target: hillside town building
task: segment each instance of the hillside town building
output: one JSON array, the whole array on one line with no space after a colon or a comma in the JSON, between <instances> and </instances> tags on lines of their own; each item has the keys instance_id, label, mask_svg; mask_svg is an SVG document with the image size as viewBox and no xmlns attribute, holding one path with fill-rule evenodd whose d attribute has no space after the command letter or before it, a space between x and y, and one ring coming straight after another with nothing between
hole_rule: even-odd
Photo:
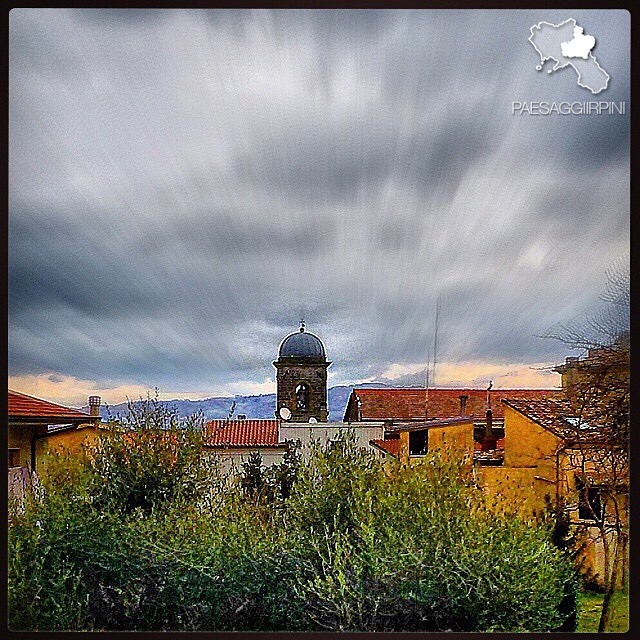
<instances>
[{"instance_id":1,"label":"hillside town building","mask_svg":"<svg viewBox=\"0 0 640 640\"><path fill-rule=\"evenodd\" d=\"M205 445L223 472L241 473L243 464L253 452L259 452L265 468L281 461L290 442L299 442L303 458L308 457L312 442L327 443L348 432L357 446L367 449L383 459L396 459L405 464L431 453L462 458L472 471L477 482L495 508L509 510L526 518L541 519L554 510L564 512L573 531L579 530L587 541L582 550L582 568L595 583L601 582L604 571L603 536L614 536L614 529L627 526L628 465L613 474L603 461L617 453L603 441L602 414L586 415L581 411L579 389L586 381L614 379L624 396L628 365L601 350L589 352L585 359L569 358L555 369L562 377L562 389L491 389L461 388L354 388L349 396L342 421L329 421L327 398L327 370L330 364L323 342L301 324L299 330L283 338L275 362L277 390L274 418L256 419L244 415L208 421L204 427ZM64 449L69 455L78 451L87 437L96 437L99 422L100 397L89 397L90 414L9 390L8 443L10 492L23 492L48 451ZM622 520L612 518L622 512Z\"/></svg>"},{"instance_id":2,"label":"hillside town building","mask_svg":"<svg viewBox=\"0 0 640 640\"><path fill-rule=\"evenodd\" d=\"M422 456L435 446L436 439L451 443L454 438L460 447L470 452L478 465L502 465L505 447L504 413L501 401L506 398L538 398L558 396L561 392L547 389L507 389L487 390L468 388L405 388L401 389L385 388L355 388L350 395L345 411L344 420L360 423L383 420L385 427L384 438L370 443L385 454L403 459Z\"/></svg>"},{"instance_id":3,"label":"hillside town building","mask_svg":"<svg viewBox=\"0 0 640 640\"><path fill-rule=\"evenodd\" d=\"M89 397L90 414L8 389L8 481L10 494L21 494L29 483L33 474L39 467L39 462L51 445L57 444L62 437L68 445L84 438L87 429L93 429L99 418L100 397L94 396Z\"/></svg>"}]
</instances>

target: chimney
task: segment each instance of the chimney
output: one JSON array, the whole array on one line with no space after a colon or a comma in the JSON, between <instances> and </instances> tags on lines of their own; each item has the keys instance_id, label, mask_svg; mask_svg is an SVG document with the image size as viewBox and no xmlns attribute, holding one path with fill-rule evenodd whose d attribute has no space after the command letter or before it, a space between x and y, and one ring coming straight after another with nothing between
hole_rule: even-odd
<instances>
[{"instance_id":1,"label":"chimney","mask_svg":"<svg viewBox=\"0 0 640 640\"><path fill-rule=\"evenodd\" d=\"M101 397L93 395L89 396L88 400L90 411L90 416L93 418L100 418L100 413Z\"/></svg>"},{"instance_id":2,"label":"chimney","mask_svg":"<svg viewBox=\"0 0 640 640\"><path fill-rule=\"evenodd\" d=\"M237 420L246 420L246 414L238 414L237 416Z\"/></svg>"},{"instance_id":3,"label":"chimney","mask_svg":"<svg viewBox=\"0 0 640 640\"><path fill-rule=\"evenodd\" d=\"M466 406L468 398L468 395L463 394L459 396L460 404L460 414L463 418L464 417L466 413Z\"/></svg>"},{"instance_id":4,"label":"chimney","mask_svg":"<svg viewBox=\"0 0 640 640\"><path fill-rule=\"evenodd\" d=\"M490 439L493 437L492 424L492 409L487 409L486 414L485 439Z\"/></svg>"},{"instance_id":5,"label":"chimney","mask_svg":"<svg viewBox=\"0 0 640 640\"><path fill-rule=\"evenodd\" d=\"M573 404L576 399L576 387L578 380L578 370L579 358L568 356L565 361L565 365L561 372L562 383L562 387L568 398Z\"/></svg>"}]
</instances>

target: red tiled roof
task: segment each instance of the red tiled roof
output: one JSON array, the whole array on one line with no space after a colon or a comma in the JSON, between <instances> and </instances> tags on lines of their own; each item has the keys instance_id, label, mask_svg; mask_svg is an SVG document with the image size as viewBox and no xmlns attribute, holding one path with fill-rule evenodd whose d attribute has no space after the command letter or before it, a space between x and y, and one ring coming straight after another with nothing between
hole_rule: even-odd
<instances>
[{"instance_id":1,"label":"red tiled roof","mask_svg":"<svg viewBox=\"0 0 640 640\"><path fill-rule=\"evenodd\" d=\"M21 393L10 390L8 390L8 413L9 419L17 419L21 421L26 422L30 419L41 421L52 420L62 421L69 420L74 421L83 420L87 421L91 419L89 415L83 412Z\"/></svg>"},{"instance_id":2,"label":"red tiled roof","mask_svg":"<svg viewBox=\"0 0 640 640\"><path fill-rule=\"evenodd\" d=\"M361 402L360 412L362 420L401 420L424 419L426 395L425 388L404 388L400 389L386 388L366 388L360 389L356 388L352 392L345 411L345 420L356 420L356 394ZM460 416L460 395L467 395L465 415L483 417L487 409L486 400L488 392L484 389L452 388L429 389L427 406L429 419L444 419ZM546 389L496 389L491 391L491 400L493 415L497 418L503 417L504 411L500 401L505 398L531 398L552 397L561 395L561 391Z\"/></svg>"},{"instance_id":3,"label":"red tiled roof","mask_svg":"<svg viewBox=\"0 0 640 640\"><path fill-rule=\"evenodd\" d=\"M557 436L566 440L596 440L599 434L591 429L581 430L579 426L575 426L567 422L566 418L577 415L566 397L558 397L554 398L532 399L504 399L503 402ZM588 418L583 421L588 425Z\"/></svg>"},{"instance_id":4,"label":"red tiled roof","mask_svg":"<svg viewBox=\"0 0 640 640\"><path fill-rule=\"evenodd\" d=\"M378 448L395 457L398 457L400 453L400 439L375 439L370 441L370 444Z\"/></svg>"},{"instance_id":5,"label":"red tiled roof","mask_svg":"<svg viewBox=\"0 0 640 640\"><path fill-rule=\"evenodd\" d=\"M275 419L256 419L230 420L223 419L209 421L206 426L207 433L205 442L208 447L283 447L284 443L278 443L278 429L279 421Z\"/></svg>"}]
</instances>

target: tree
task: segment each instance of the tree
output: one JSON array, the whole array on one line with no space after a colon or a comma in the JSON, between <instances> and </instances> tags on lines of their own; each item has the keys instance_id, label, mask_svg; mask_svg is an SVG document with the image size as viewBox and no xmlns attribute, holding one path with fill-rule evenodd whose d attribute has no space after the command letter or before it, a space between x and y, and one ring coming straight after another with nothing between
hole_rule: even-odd
<instances>
[{"instance_id":1,"label":"tree","mask_svg":"<svg viewBox=\"0 0 640 640\"><path fill-rule=\"evenodd\" d=\"M410 465L388 465L372 453L356 446L353 437L312 447L297 469L296 481L287 500L249 500L238 483L219 484L220 502L215 510L202 509L200 498L175 491L148 513L106 507L93 499L99 486L109 484L84 459L55 456L42 475L43 495L27 499L25 511L10 522L8 546L9 612L12 631L338 631L548 631L560 628L572 610L565 609L566 592L575 586L575 573L569 561L548 541L547 529L511 515L496 514L488 508L467 467L432 454ZM252 468L262 470L258 453L252 457Z\"/></svg>"},{"instance_id":2,"label":"tree","mask_svg":"<svg viewBox=\"0 0 640 640\"><path fill-rule=\"evenodd\" d=\"M180 496L188 500L203 494L209 483L209 473L204 457L203 434L204 419L201 412L184 419L179 418L177 410L160 401L157 388L154 395L129 402L125 414L110 422L108 427L100 432L96 443L88 446L87 454L93 471L104 481L97 484L95 500L105 509L118 509L129 513L137 509L147 514Z\"/></svg>"},{"instance_id":3,"label":"tree","mask_svg":"<svg viewBox=\"0 0 640 640\"><path fill-rule=\"evenodd\" d=\"M623 571L622 582L624 578L628 531L629 449L629 346L614 345L610 348L591 352L588 358L576 364L579 372L570 390L570 401L575 418L570 428L571 434L566 452L569 468L576 470L575 496L581 518L591 523L589 530L596 530L596 540L602 545L604 558L603 585L605 594L599 628L603 632L608 626L611 598L619 582L619 570Z\"/></svg>"},{"instance_id":4,"label":"tree","mask_svg":"<svg viewBox=\"0 0 640 640\"><path fill-rule=\"evenodd\" d=\"M630 338L630 282L629 263L626 256L622 256L609 266L606 272L606 279L605 289L600 296L600 300L606 304L594 313L581 316L565 324L560 323L545 333L542 337L556 340L565 344L572 349L580 349L584 351L591 349L607 349L623 347L629 348Z\"/></svg>"},{"instance_id":5,"label":"tree","mask_svg":"<svg viewBox=\"0 0 640 640\"><path fill-rule=\"evenodd\" d=\"M281 504L288 499L295 483L302 460L300 441L286 440L285 445L285 450L281 461L265 469L261 453L253 450L242 464L242 470L240 482L244 495L256 503L261 502L271 504L275 502Z\"/></svg>"},{"instance_id":6,"label":"tree","mask_svg":"<svg viewBox=\"0 0 640 640\"><path fill-rule=\"evenodd\" d=\"M297 479L299 469L302 462L301 445L300 441L287 440L285 443L285 450L281 462L272 466L273 480L276 492L281 500L287 500L291 493L294 485Z\"/></svg>"},{"instance_id":7,"label":"tree","mask_svg":"<svg viewBox=\"0 0 640 640\"><path fill-rule=\"evenodd\" d=\"M242 463L241 486L246 497L257 502L261 501L265 496L267 492L267 481L261 453L258 451L251 451L247 459Z\"/></svg>"},{"instance_id":8,"label":"tree","mask_svg":"<svg viewBox=\"0 0 640 640\"><path fill-rule=\"evenodd\" d=\"M611 598L621 578L624 583L628 537L630 355L630 323L629 265L622 257L607 270L607 284L601 299L606 305L594 315L579 319L548 332L546 336L560 341L572 348L586 351L586 357L571 360L557 369L565 376L563 384L574 419L568 424L565 451L569 468L575 469L575 497L581 519L590 523L603 550L604 559L603 584L605 594L599 626L600 633L608 627Z\"/></svg>"}]
</instances>

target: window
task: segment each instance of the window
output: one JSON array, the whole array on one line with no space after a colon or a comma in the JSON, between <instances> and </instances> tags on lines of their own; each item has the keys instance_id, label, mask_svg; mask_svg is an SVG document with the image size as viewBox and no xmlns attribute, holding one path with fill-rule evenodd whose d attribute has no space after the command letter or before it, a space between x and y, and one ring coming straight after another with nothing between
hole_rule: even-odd
<instances>
[{"instance_id":1,"label":"window","mask_svg":"<svg viewBox=\"0 0 640 640\"><path fill-rule=\"evenodd\" d=\"M307 410L309 406L309 391L308 386L304 383L300 383L296 388L296 406L298 410Z\"/></svg>"},{"instance_id":2,"label":"window","mask_svg":"<svg viewBox=\"0 0 640 640\"><path fill-rule=\"evenodd\" d=\"M427 430L421 430L417 431L409 431L409 456L416 456L425 455L427 452Z\"/></svg>"},{"instance_id":3,"label":"window","mask_svg":"<svg viewBox=\"0 0 640 640\"><path fill-rule=\"evenodd\" d=\"M14 468L20 466L20 450L17 448L8 448L8 464L9 468Z\"/></svg>"},{"instance_id":4,"label":"window","mask_svg":"<svg viewBox=\"0 0 640 640\"><path fill-rule=\"evenodd\" d=\"M588 486L578 478L576 478L576 487L579 492L579 501L578 518L584 520L602 520L604 516L604 510L602 502L602 491L600 487L596 486Z\"/></svg>"}]
</instances>

